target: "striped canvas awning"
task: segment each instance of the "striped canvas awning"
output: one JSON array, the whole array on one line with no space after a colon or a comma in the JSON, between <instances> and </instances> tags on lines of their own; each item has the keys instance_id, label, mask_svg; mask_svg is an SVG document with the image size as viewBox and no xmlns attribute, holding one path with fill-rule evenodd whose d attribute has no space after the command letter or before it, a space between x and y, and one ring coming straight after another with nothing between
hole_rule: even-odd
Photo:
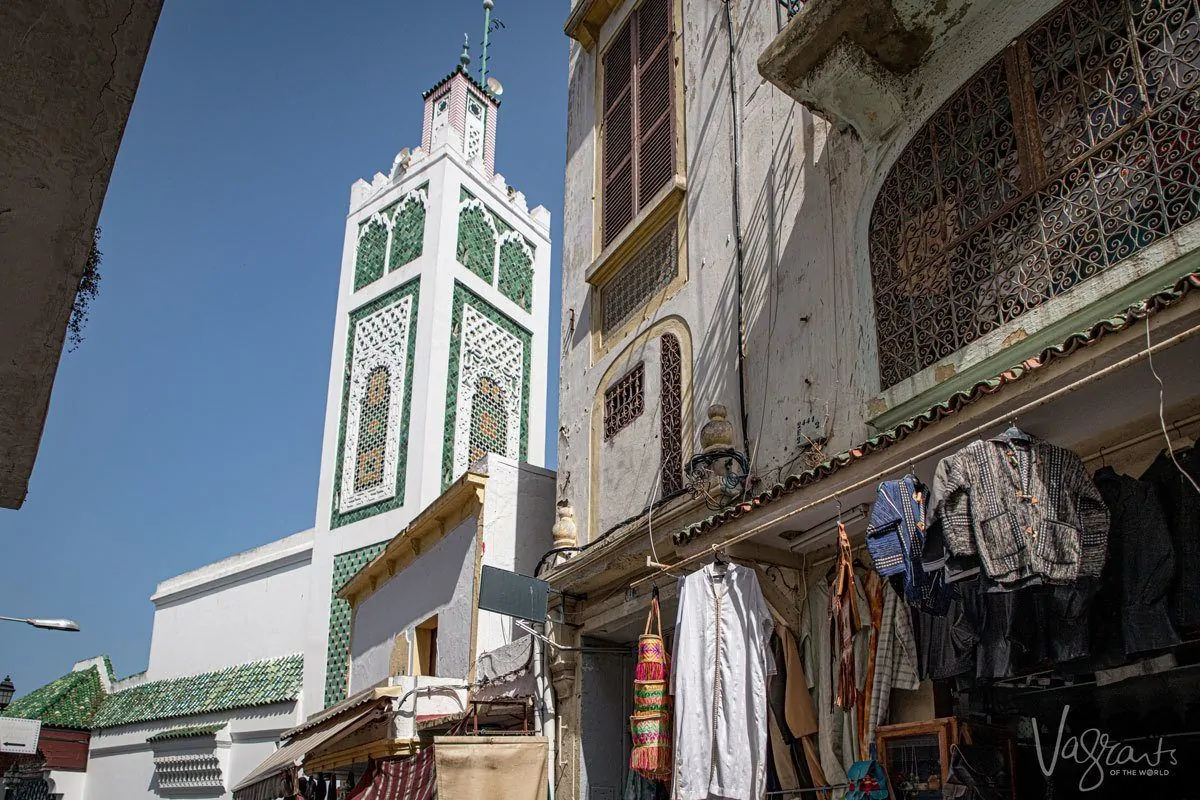
<instances>
[{"instance_id":1,"label":"striped canvas awning","mask_svg":"<svg viewBox=\"0 0 1200 800\"><path fill-rule=\"evenodd\" d=\"M428 747L410 758L381 760L373 762L349 796L348 800L436 800L436 775L434 747Z\"/></svg>"}]
</instances>

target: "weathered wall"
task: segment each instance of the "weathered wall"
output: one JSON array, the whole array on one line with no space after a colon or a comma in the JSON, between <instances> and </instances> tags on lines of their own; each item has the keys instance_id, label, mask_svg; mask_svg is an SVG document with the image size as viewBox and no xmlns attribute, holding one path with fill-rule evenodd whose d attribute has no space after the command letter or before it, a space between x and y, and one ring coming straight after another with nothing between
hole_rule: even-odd
<instances>
[{"instance_id":1,"label":"weathered wall","mask_svg":"<svg viewBox=\"0 0 1200 800\"><path fill-rule=\"evenodd\" d=\"M0 364L0 506L17 509L23 502L39 444L67 325L119 147L163 0L127 0L107 3L10 0L0 5L0 157L0 351L5 354Z\"/></svg>"},{"instance_id":2,"label":"weathered wall","mask_svg":"<svg viewBox=\"0 0 1200 800\"><path fill-rule=\"evenodd\" d=\"M156 605L146 680L155 680L195 674L255 660L302 652L308 628L308 600L311 578L312 531L308 531L226 559L161 583L153 599Z\"/></svg>"},{"instance_id":3,"label":"weathered wall","mask_svg":"<svg viewBox=\"0 0 1200 800\"><path fill-rule=\"evenodd\" d=\"M360 603L355 612L351 647L350 694L363 689L389 676L389 660L396 635L422 622L434 614L438 615L437 676L466 676L469 663L475 553L476 521L473 517L464 521L404 570Z\"/></svg>"},{"instance_id":4,"label":"weathered wall","mask_svg":"<svg viewBox=\"0 0 1200 800\"><path fill-rule=\"evenodd\" d=\"M564 352L560 390L559 493L573 501L582 539L594 538L647 505L658 466L658 339L638 340L638 333L669 317L681 317L690 335L692 358L691 401L684 446L686 461L710 403L727 404L739 448L742 442L737 375L737 255L733 216L735 196L729 42L722 1L684 0L677 47L683 62L685 109L687 282L671 297L645 314L645 321L634 333L593 360L589 333L594 294L582 276L596 254L592 233L597 151L595 92L597 55L571 43L563 264ZM853 169L844 163L836 167L828 143L828 127L759 76L755 61L780 27L775 3L753 0L731 4L741 143L737 200L743 239L747 417L755 472L769 475L798 456L797 425L809 436L845 445L862 437L861 406L870 388L854 376L867 356L863 320L852 312L858 286L836 253L831 207L838 183ZM647 370L646 413L609 442L590 437L604 388L641 359ZM604 25L601 43L621 25L629 2Z\"/></svg>"},{"instance_id":5,"label":"weathered wall","mask_svg":"<svg viewBox=\"0 0 1200 800\"><path fill-rule=\"evenodd\" d=\"M488 476L483 511L483 564L532 576L539 559L552 545L551 529L555 519L555 475L552 471L489 454L486 459ZM484 610L479 610L476 655L499 647L527 634L509 618Z\"/></svg>"}]
</instances>

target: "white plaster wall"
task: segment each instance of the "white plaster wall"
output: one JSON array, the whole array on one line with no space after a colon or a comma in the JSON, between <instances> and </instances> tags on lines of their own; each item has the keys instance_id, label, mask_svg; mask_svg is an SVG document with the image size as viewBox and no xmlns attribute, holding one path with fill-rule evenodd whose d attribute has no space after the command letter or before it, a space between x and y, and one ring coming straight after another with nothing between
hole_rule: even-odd
<instances>
[{"instance_id":1,"label":"white plaster wall","mask_svg":"<svg viewBox=\"0 0 1200 800\"><path fill-rule=\"evenodd\" d=\"M227 727L217 734L215 750L222 769L226 792L194 795L225 800L232 798L232 788L275 749L279 734L293 726L301 719L297 703L284 703L253 709L241 709L221 713L191 716L93 731L84 800L130 800L144 798L156 800L161 796L154 791L154 747L145 740L152 735L177 727L225 723ZM160 744L160 751L187 749L191 743L185 740Z\"/></svg>"},{"instance_id":2,"label":"white plaster wall","mask_svg":"<svg viewBox=\"0 0 1200 800\"><path fill-rule=\"evenodd\" d=\"M552 547L551 529L555 520L555 474L551 471L491 454L487 457L488 480L486 485L483 518L484 564L531 576L541 556ZM525 634L510 618L481 609L478 615L477 654L500 647Z\"/></svg>"},{"instance_id":3,"label":"white plaster wall","mask_svg":"<svg viewBox=\"0 0 1200 800\"><path fill-rule=\"evenodd\" d=\"M87 772L80 772L53 770L49 772L50 788L51 795L60 795L62 800L84 800L87 782Z\"/></svg>"},{"instance_id":4,"label":"white plaster wall","mask_svg":"<svg viewBox=\"0 0 1200 800\"><path fill-rule=\"evenodd\" d=\"M146 681L191 675L264 658L278 657L303 650L309 622L307 596L311 586L312 531L258 548L164 582L153 598L156 606Z\"/></svg>"},{"instance_id":5,"label":"white plaster wall","mask_svg":"<svg viewBox=\"0 0 1200 800\"><path fill-rule=\"evenodd\" d=\"M434 614L438 614L437 673L439 677L467 676L469 662L475 554L476 520L469 517L402 572L381 586L355 609L352 638L349 694L357 692L389 676L389 663L395 635L422 622Z\"/></svg>"}]
</instances>

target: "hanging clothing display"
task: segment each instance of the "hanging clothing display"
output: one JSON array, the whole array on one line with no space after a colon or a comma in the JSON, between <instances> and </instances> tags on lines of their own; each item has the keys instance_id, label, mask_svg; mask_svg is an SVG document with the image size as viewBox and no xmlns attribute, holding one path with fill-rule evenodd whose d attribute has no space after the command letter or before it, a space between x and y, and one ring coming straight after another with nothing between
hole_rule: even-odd
<instances>
[{"instance_id":1,"label":"hanging clothing display","mask_svg":"<svg viewBox=\"0 0 1200 800\"><path fill-rule=\"evenodd\" d=\"M774 624L754 570L734 564L711 564L679 581L679 605L672 662L675 705L675 796L680 800L704 800L708 798L758 798L765 791L768 730L767 681L776 671L768 643Z\"/></svg>"},{"instance_id":2,"label":"hanging clothing display","mask_svg":"<svg viewBox=\"0 0 1200 800\"><path fill-rule=\"evenodd\" d=\"M1014 427L999 436L973 443L938 463L933 485L934 511L951 555L978 557L985 574L999 591L1040 584L1068 584L1081 577L1098 578L1104 565L1109 521L1107 508L1078 455L1031 436Z\"/></svg>"},{"instance_id":3,"label":"hanging clothing display","mask_svg":"<svg viewBox=\"0 0 1200 800\"><path fill-rule=\"evenodd\" d=\"M1110 556L1106 571L1106 589L1101 595L1096 614L1105 623L1099 633L1108 638L1100 643L1102 649L1116 651L1122 656L1169 647L1180 642L1171 620L1169 597L1176 566L1171 535L1158 493L1152 484L1119 474L1110 467L1104 467L1095 474L1095 482L1110 510L1111 524L1109 539Z\"/></svg>"},{"instance_id":4,"label":"hanging clothing display","mask_svg":"<svg viewBox=\"0 0 1200 800\"><path fill-rule=\"evenodd\" d=\"M1178 631L1193 632L1200 628L1200 494L1164 450L1141 477L1156 486L1166 515L1168 527L1172 541L1176 570L1170 593L1172 619ZM1200 482L1200 448L1194 447L1176 454L1175 459L1191 479Z\"/></svg>"},{"instance_id":5,"label":"hanging clothing display","mask_svg":"<svg viewBox=\"0 0 1200 800\"><path fill-rule=\"evenodd\" d=\"M866 541L874 569L884 577L901 578L906 601L912 605L924 608L936 614L946 614L952 593L946 586L943 571L939 569L944 559L928 570L922 562L926 546L928 489L911 474L899 480L885 481L879 485L866 532Z\"/></svg>"},{"instance_id":6,"label":"hanging clothing display","mask_svg":"<svg viewBox=\"0 0 1200 800\"><path fill-rule=\"evenodd\" d=\"M897 689L912 691L919 688L916 641L908 608L891 586L885 583L882 588L883 595L882 612L875 648L875 667L870 687L864 740L868 748L875 740L875 732L879 725L887 722L892 690Z\"/></svg>"},{"instance_id":7,"label":"hanging clothing display","mask_svg":"<svg viewBox=\"0 0 1200 800\"><path fill-rule=\"evenodd\" d=\"M844 524L838 522L837 553L831 585L829 612L830 639L836 649L837 659L837 678L833 688L833 703L844 709L852 708L857 700L858 692L854 651L854 636L862 627L855 585L852 551Z\"/></svg>"},{"instance_id":8,"label":"hanging clothing display","mask_svg":"<svg viewBox=\"0 0 1200 800\"><path fill-rule=\"evenodd\" d=\"M781 641L781 647L784 657L784 664L776 666L785 669L785 719L787 727L793 737L799 738L816 734L819 730L810 690L801 664L799 649L790 629L783 625L776 625L776 631Z\"/></svg>"}]
</instances>

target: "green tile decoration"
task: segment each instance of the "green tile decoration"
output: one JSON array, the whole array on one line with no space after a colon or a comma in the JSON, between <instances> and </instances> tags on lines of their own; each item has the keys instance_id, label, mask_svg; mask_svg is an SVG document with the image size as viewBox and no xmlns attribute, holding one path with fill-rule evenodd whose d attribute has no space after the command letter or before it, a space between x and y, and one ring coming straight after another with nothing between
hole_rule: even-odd
<instances>
[{"instance_id":1,"label":"green tile decoration","mask_svg":"<svg viewBox=\"0 0 1200 800\"><path fill-rule=\"evenodd\" d=\"M428 182L406 193L404 197L371 216L360 224L356 249L354 287L356 291L379 279L387 272L396 270L422 254L425 231L426 210L428 203Z\"/></svg>"},{"instance_id":2,"label":"green tile decoration","mask_svg":"<svg viewBox=\"0 0 1200 800\"><path fill-rule=\"evenodd\" d=\"M507 238L500 246L498 264L498 289L507 297L527 312L531 310L533 286L533 245L522 238Z\"/></svg>"},{"instance_id":3,"label":"green tile decoration","mask_svg":"<svg viewBox=\"0 0 1200 800\"><path fill-rule=\"evenodd\" d=\"M394 211L388 270L393 271L419 257L423 251L423 243L425 232L427 183L407 195Z\"/></svg>"},{"instance_id":4,"label":"green tile decoration","mask_svg":"<svg viewBox=\"0 0 1200 800\"><path fill-rule=\"evenodd\" d=\"M151 743L181 739L213 736L224 728L226 723L217 724L174 728L147 737L147 743Z\"/></svg>"},{"instance_id":5,"label":"green tile decoration","mask_svg":"<svg viewBox=\"0 0 1200 800\"><path fill-rule=\"evenodd\" d=\"M532 242L521 236L503 218L487 207L463 186L460 192L457 261L490 284L495 282L502 293L527 311L531 309L532 295L533 262L536 249Z\"/></svg>"},{"instance_id":6,"label":"green tile decoration","mask_svg":"<svg viewBox=\"0 0 1200 800\"><path fill-rule=\"evenodd\" d=\"M531 356L531 334L460 283L455 283L451 312L451 337L445 410L442 484L444 489L470 465L469 450L471 442L481 443L495 435L495 431L463 430L459 457L456 464L456 445L459 435L457 426L460 394L466 390L472 398L485 376L500 387L500 396L518 410L506 418L505 436L517 431L514 416L519 416L518 446L503 454L524 461L527 457ZM466 409L472 424L484 420L484 415L474 413L474 407ZM463 349L472 349L472 357L464 361ZM475 320L474 327L467 328L468 316ZM489 399L497 396L489 391ZM459 367L469 366L469 372Z\"/></svg>"},{"instance_id":7,"label":"green tile decoration","mask_svg":"<svg viewBox=\"0 0 1200 800\"><path fill-rule=\"evenodd\" d=\"M42 720L43 725L84 730L91 728L92 720L106 697L97 666L70 673L16 699L2 712L0 716Z\"/></svg>"},{"instance_id":8,"label":"green tile decoration","mask_svg":"<svg viewBox=\"0 0 1200 800\"><path fill-rule=\"evenodd\" d=\"M354 289L358 290L378 279L385 273L386 251L389 231L381 213L360 224L355 265Z\"/></svg>"},{"instance_id":9,"label":"green tile decoration","mask_svg":"<svg viewBox=\"0 0 1200 800\"><path fill-rule=\"evenodd\" d=\"M386 546L386 541L336 555L333 564L324 702L326 708L346 698L348 680L352 615L350 604L337 596L337 591L343 586L363 567L376 557Z\"/></svg>"},{"instance_id":10,"label":"green tile decoration","mask_svg":"<svg viewBox=\"0 0 1200 800\"><path fill-rule=\"evenodd\" d=\"M336 460L333 501L331 512L331 528L336 528L402 506L404 502L414 358L419 300L419 278L415 278L392 291L351 312L347 335L344 384L341 405L338 446ZM350 414L352 373L355 361L354 345L357 326L364 319L382 310L400 304L406 298L412 298L408 315L400 425L395 441L394 452L384 452L384 457L396 461L395 493L365 505L340 512L342 491L356 491L356 486L342 486L347 435L347 425ZM356 435L365 433L360 430Z\"/></svg>"},{"instance_id":11,"label":"green tile decoration","mask_svg":"<svg viewBox=\"0 0 1200 800\"><path fill-rule=\"evenodd\" d=\"M487 282L492 284L496 246L496 235L487 213L481 206L467 206L460 209L457 246L457 258L458 262Z\"/></svg>"},{"instance_id":12,"label":"green tile decoration","mask_svg":"<svg viewBox=\"0 0 1200 800\"><path fill-rule=\"evenodd\" d=\"M260 660L201 674L144 683L110 695L104 701L92 722L92 729L102 729L143 722L296 701L300 695L303 677L303 656L298 653L278 658Z\"/></svg>"}]
</instances>

